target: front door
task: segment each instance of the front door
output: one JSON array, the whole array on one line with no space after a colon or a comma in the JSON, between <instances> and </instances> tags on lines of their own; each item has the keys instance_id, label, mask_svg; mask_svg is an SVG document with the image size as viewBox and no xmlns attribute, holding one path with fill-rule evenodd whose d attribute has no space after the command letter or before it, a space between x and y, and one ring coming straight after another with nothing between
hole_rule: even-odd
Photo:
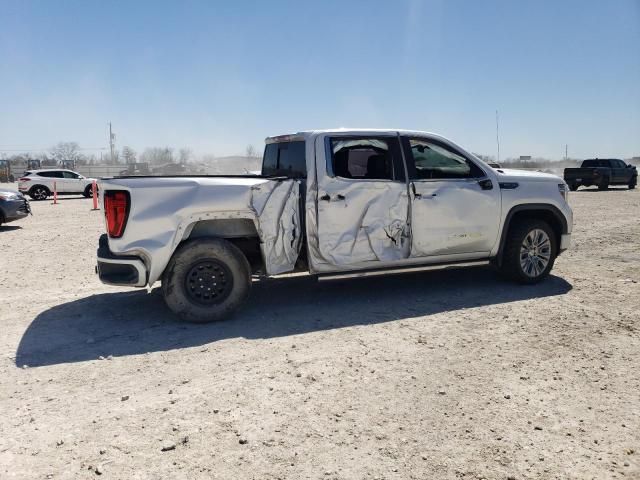
<instances>
[{"instance_id":1,"label":"front door","mask_svg":"<svg viewBox=\"0 0 640 480\"><path fill-rule=\"evenodd\" d=\"M66 193L82 193L84 189L83 182L79 175L73 172L69 171L63 171L62 173L64 177L64 188Z\"/></svg>"},{"instance_id":2,"label":"front door","mask_svg":"<svg viewBox=\"0 0 640 480\"><path fill-rule=\"evenodd\" d=\"M337 270L353 268L375 268L385 263L409 258L408 205L407 184L397 135L374 135L342 136L337 134L324 139L324 143L317 148L318 181L317 220L319 257L324 262L318 270Z\"/></svg>"},{"instance_id":3,"label":"front door","mask_svg":"<svg viewBox=\"0 0 640 480\"><path fill-rule=\"evenodd\" d=\"M495 179L488 178L483 169L461 151L446 143L431 138L407 138L402 140L405 150L410 181L411 201L411 224L412 236L411 257L425 257L441 255L475 254L479 257L489 254L497 240L501 207L501 199L500 188Z\"/></svg>"},{"instance_id":4,"label":"front door","mask_svg":"<svg viewBox=\"0 0 640 480\"><path fill-rule=\"evenodd\" d=\"M614 159L610 161L611 163L611 183L615 183L622 184L626 183L628 180L628 174L629 170L626 168L626 164L621 160Z\"/></svg>"}]
</instances>

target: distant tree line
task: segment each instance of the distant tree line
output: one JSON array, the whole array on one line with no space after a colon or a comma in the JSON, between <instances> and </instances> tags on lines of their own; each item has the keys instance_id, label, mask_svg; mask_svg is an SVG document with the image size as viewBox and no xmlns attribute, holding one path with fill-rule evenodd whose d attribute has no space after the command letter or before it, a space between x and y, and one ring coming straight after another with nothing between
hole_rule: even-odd
<instances>
[{"instance_id":1,"label":"distant tree line","mask_svg":"<svg viewBox=\"0 0 640 480\"><path fill-rule=\"evenodd\" d=\"M114 149L112 159L110 150L106 150L100 154L86 154L77 142L65 141L56 144L47 151L43 151L36 153L29 152L10 154L0 151L0 159L5 159L15 163L26 163L30 160L39 160L43 167L59 166L63 161L74 161L76 165L121 164L147 163L151 165L182 164L198 161L205 163L215 162L216 156L210 153L200 155L197 157L191 149L186 147L176 149L168 147L147 147L139 154L131 146L123 146L121 150ZM252 159L258 159L262 156L253 145L248 145L245 150L245 157Z\"/></svg>"}]
</instances>

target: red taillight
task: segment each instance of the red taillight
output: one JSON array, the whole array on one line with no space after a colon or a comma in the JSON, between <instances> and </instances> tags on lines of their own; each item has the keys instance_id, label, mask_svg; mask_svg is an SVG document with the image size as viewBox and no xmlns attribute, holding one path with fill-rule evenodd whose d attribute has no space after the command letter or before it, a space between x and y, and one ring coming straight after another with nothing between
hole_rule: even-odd
<instances>
[{"instance_id":1,"label":"red taillight","mask_svg":"<svg viewBox=\"0 0 640 480\"><path fill-rule=\"evenodd\" d=\"M121 237L124 231L129 213L130 199L129 192L125 191L106 191L104 194L104 208L107 226L108 235L113 238L117 238Z\"/></svg>"},{"instance_id":2,"label":"red taillight","mask_svg":"<svg viewBox=\"0 0 640 480\"><path fill-rule=\"evenodd\" d=\"M30 181L31 179L27 177L21 177L20 179L19 177L19 182L23 182Z\"/></svg>"}]
</instances>

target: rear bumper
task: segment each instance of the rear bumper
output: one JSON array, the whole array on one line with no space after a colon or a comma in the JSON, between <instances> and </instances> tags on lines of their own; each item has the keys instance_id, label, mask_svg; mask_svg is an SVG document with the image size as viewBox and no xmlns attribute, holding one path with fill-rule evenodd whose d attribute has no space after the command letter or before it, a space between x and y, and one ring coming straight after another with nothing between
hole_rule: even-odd
<instances>
[{"instance_id":1,"label":"rear bumper","mask_svg":"<svg viewBox=\"0 0 640 480\"><path fill-rule=\"evenodd\" d=\"M99 240L99 247L97 253L97 261L96 272L102 282L109 285L143 287L147 285L147 273L145 265L141 258L133 255L117 255L110 251L107 239L107 234L102 234Z\"/></svg>"}]
</instances>

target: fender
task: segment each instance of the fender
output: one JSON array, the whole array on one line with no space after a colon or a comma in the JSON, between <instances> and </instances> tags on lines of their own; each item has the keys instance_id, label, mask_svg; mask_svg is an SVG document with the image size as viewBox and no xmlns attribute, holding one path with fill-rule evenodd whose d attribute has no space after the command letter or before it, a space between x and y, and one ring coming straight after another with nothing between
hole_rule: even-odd
<instances>
[{"instance_id":1,"label":"fender","mask_svg":"<svg viewBox=\"0 0 640 480\"><path fill-rule=\"evenodd\" d=\"M522 204L513 206L506 215L501 234L499 249L496 256L498 266L502 265L502 256L505 245L506 237L512 218L513 220L514 215L522 211L528 211L533 210L550 212L560 223L562 229L561 233L564 234L568 233L568 227L567 220L560 210L552 204L532 203L527 204Z\"/></svg>"}]
</instances>

